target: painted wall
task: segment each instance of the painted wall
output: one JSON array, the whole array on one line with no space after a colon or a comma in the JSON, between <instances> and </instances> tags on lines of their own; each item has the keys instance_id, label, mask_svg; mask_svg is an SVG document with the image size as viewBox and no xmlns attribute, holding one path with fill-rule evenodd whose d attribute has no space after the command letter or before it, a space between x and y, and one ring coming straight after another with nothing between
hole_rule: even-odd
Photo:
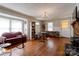
<instances>
[{"instance_id":1,"label":"painted wall","mask_svg":"<svg viewBox=\"0 0 79 59\"><path fill-rule=\"evenodd\" d=\"M36 34L37 34L41 32L41 29L40 22L36 22L35 26L35 30Z\"/></svg>"},{"instance_id":2,"label":"painted wall","mask_svg":"<svg viewBox=\"0 0 79 59\"><path fill-rule=\"evenodd\" d=\"M68 18L67 21L68 19L68 26L64 31L63 28L61 34L63 34L63 36L68 37L72 37L73 35L73 29L71 25L72 21L73 22L72 18Z\"/></svg>"}]
</instances>

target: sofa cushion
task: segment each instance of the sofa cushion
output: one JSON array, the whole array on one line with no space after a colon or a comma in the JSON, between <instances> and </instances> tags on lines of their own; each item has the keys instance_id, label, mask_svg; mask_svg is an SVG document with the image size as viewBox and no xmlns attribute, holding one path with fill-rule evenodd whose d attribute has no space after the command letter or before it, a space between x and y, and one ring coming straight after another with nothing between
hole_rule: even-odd
<instances>
[{"instance_id":1,"label":"sofa cushion","mask_svg":"<svg viewBox=\"0 0 79 59\"><path fill-rule=\"evenodd\" d=\"M8 40L13 40L22 39L22 37L17 37L19 36L11 38L5 39Z\"/></svg>"},{"instance_id":2,"label":"sofa cushion","mask_svg":"<svg viewBox=\"0 0 79 59\"><path fill-rule=\"evenodd\" d=\"M23 35L22 34L21 32L12 32L8 33L4 33L1 35L7 38L11 38L15 37L19 35Z\"/></svg>"},{"instance_id":3,"label":"sofa cushion","mask_svg":"<svg viewBox=\"0 0 79 59\"><path fill-rule=\"evenodd\" d=\"M1 35L7 38L10 38L15 37L17 36L13 33L4 33Z\"/></svg>"},{"instance_id":4,"label":"sofa cushion","mask_svg":"<svg viewBox=\"0 0 79 59\"><path fill-rule=\"evenodd\" d=\"M17 37L17 35L22 35L22 33L20 32L16 32L14 33Z\"/></svg>"}]
</instances>

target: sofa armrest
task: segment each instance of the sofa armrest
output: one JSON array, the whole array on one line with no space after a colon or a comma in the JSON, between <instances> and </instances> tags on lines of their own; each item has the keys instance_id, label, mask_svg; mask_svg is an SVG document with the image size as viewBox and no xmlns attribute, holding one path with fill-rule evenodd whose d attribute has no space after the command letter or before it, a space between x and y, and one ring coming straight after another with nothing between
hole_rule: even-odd
<instances>
[{"instance_id":1,"label":"sofa armrest","mask_svg":"<svg viewBox=\"0 0 79 59\"><path fill-rule=\"evenodd\" d=\"M0 43L4 43L6 41L6 37L1 36L0 39Z\"/></svg>"}]
</instances>

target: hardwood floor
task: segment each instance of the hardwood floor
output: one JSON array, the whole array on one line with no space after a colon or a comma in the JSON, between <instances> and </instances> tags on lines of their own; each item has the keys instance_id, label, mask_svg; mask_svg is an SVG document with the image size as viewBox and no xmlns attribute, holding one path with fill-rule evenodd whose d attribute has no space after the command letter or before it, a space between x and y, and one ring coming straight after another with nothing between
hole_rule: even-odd
<instances>
[{"instance_id":1,"label":"hardwood floor","mask_svg":"<svg viewBox=\"0 0 79 59\"><path fill-rule=\"evenodd\" d=\"M25 48L21 49L14 48L12 55L13 56L63 56L64 54L64 45L68 43L70 43L70 41L66 38L49 38L44 42L39 41L41 40L37 40L27 41L25 44Z\"/></svg>"},{"instance_id":2,"label":"hardwood floor","mask_svg":"<svg viewBox=\"0 0 79 59\"><path fill-rule=\"evenodd\" d=\"M39 40L28 41L25 45L24 51L24 55L27 56L27 55L30 56L59 56L64 55L64 46L66 43L70 43L68 39L66 38L48 38L45 42L37 41Z\"/></svg>"}]
</instances>

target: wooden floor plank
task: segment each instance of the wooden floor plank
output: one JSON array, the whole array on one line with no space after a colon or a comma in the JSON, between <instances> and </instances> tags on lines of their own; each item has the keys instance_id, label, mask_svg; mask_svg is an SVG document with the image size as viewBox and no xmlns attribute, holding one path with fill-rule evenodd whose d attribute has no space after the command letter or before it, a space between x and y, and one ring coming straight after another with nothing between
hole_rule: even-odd
<instances>
[{"instance_id":1,"label":"wooden floor plank","mask_svg":"<svg viewBox=\"0 0 79 59\"><path fill-rule=\"evenodd\" d=\"M28 41L25 43L25 47L22 49L15 48L12 52L12 56L63 56L64 54L64 48L65 44L70 43L69 39L67 38L48 38L48 39L44 41L46 42L42 42L41 40L34 40Z\"/></svg>"},{"instance_id":2,"label":"wooden floor plank","mask_svg":"<svg viewBox=\"0 0 79 59\"><path fill-rule=\"evenodd\" d=\"M47 42L40 42L39 40L35 40L27 42L25 45L26 45L24 49L24 55L27 56L25 55L32 56L59 56L64 55L64 48L65 44L70 43L69 39L65 38L60 38L62 39L58 38L50 38L45 41Z\"/></svg>"}]
</instances>

